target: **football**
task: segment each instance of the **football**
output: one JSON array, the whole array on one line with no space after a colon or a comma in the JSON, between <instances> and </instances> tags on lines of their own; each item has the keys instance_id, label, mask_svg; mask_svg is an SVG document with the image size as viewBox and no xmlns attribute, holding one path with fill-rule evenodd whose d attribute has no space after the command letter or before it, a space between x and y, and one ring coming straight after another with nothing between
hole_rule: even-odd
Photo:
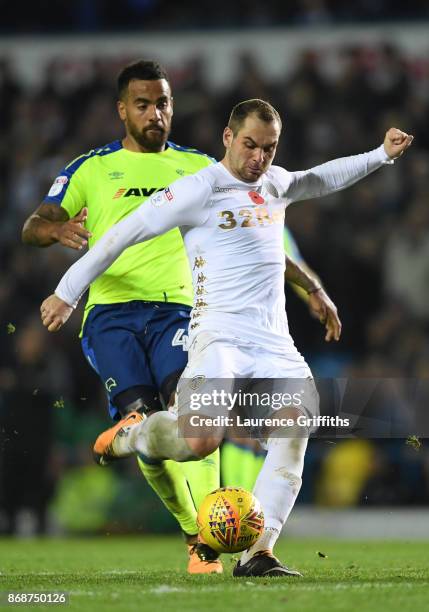
<instances>
[{"instance_id":1,"label":"football","mask_svg":"<svg viewBox=\"0 0 429 612\"><path fill-rule=\"evenodd\" d=\"M223 487L211 492L203 501L199 509L197 519L200 538L208 545L219 553L236 553L247 549L257 541L264 528L264 518L260 502L252 493L242 488Z\"/></svg>"}]
</instances>

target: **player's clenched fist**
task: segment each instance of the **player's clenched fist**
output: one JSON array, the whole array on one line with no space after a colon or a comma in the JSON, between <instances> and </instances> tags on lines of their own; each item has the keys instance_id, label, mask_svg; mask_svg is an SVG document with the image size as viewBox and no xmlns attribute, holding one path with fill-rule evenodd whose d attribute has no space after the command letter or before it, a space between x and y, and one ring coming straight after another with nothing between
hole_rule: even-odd
<instances>
[{"instance_id":1,"label":"player's clenched fist","mask_svg":"<svg viewBox=\"0 0 429 612\"><path fill-rule=\"evenodd\" d=\"M410 146L412 142L414 137L396 128L392 127L386 133L384 141L384 148L388 156L392 159L394 159L402 155L405 150Z\"/></svg>"},{"instance_id":2,"label":"player's clenched fist","mask_svg":"<svg viewBox=\"0 0 429 612\"><path fill-rule=\"evenodd\" d=\"M44 326L48 328L48 331L54 332L59 330L67 321L73 311L73 308L54 294L44 300L41 306L41 318Z\"/></svg>"}]
</instances>

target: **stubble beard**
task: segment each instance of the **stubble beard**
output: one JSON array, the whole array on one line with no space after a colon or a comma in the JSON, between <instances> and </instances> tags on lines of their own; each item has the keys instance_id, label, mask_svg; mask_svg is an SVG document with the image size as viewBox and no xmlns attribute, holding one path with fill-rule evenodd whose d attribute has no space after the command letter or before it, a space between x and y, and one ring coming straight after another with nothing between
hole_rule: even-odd
<instances>
[{"instance_id":1,"label":"stubble beard","mask_svg":"<svg viewBox=\"0 0 429 612\"><path fill-rule=\"evenodd\" d=\"M165 130L160 131L154 130L150 132L150 134L147 133L148 128L142 131L138 131L133 125L129 125L128 130L130 134L133 138L145 151L150 152L159 152L163 150L169 134L169 131Z\"/></svg>"}]
</instances>

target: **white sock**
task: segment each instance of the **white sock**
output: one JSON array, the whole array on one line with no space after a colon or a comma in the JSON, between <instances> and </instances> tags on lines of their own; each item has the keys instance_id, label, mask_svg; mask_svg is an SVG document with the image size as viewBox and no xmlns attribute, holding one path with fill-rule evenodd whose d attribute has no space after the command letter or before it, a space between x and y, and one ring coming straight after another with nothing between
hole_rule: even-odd
<instances>
[{"instance_id":1,"label":"white sock","mask_svg":"<svg viewBox=\"0 0 429 612\"><path fill-rule=\"evenodd\" d=\"M116 436L115 441L115 451L139 452L146 458L155 460L172 459L176 461L187 461L195 458L188 446L184 438L179 435L178 429L177 416L168 411L160 411L145 419L137 425L131 426L127 436Z\"/></svg>"},{"instance_id":2,"label":"white sock","mask_svg":"<svg viewBox=\"0 0 429 612\"><path fill-rule=\"evenodd\" d=\"M304 458L308 438L296 438L270 438L267 443L268 452L265 461L257 479L253 492L260 502L264 513L264 532L252 547L243 552L241 559L242 564L246 563L257 551L266 550L271 552L293 507L301 487Z\"/></svg>"},{"instance_id":3,"label":"white sock","mask_svg":"<svg viewBox=\"0 0 429 612\"><path fill-rule=\"evenodd\" d=\"M142 424L142 422L138 422L140 423L128 425L121 428L120 432L116 434L113 440L112 444L114 452L117 457L125 457L135 453L135 435L139 428ZM143 422L148 417L144 416Z\"/></svg>"}]
</instances>

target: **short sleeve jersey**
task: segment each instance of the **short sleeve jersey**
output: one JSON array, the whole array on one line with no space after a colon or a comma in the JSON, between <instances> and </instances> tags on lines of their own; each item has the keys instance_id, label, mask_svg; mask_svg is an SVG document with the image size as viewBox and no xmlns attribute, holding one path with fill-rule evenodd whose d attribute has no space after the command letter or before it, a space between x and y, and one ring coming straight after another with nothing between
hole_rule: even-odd
<instances>
[{"instance_id":1,"label":"short sleeve jersey","mask_svg":"<svg viewBox=\"0 0 429 612\"><path fill-rule=\"evenodd\" d=\"M212 164L214 160L194 149L178 146L170 141L162 153L137 153L125 149L119 140L77 158L65 167L55 180L43 202L62 206L71 218L84 207L88 207L88 216L85 226L93 234L88 243L90 248L114 225L127 216L148 198L180 177L190 175ZM135 300L173 302L192 306L192 280L180 230L175 228L164 234L149 241L129 247L104 273L91 284L85 310L84 321L90 309L97 304L121 303Z\"/></svg>"}]
</instances>

